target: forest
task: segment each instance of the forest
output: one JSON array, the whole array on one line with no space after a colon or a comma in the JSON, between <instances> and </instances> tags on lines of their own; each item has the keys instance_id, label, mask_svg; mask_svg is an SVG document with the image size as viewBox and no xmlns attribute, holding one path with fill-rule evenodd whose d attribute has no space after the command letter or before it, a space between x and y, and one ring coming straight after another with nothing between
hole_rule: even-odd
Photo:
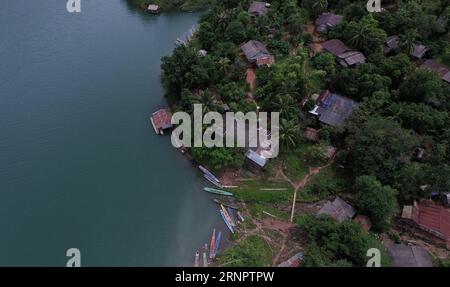
<instances>
[{"instance_id":1,"label":"forest","mask_svg":"<svg viewBox=\"0 0 450 287\"><path fill-rule=\"evenodd\" d=\"M273 0L265 17L252 17L247 11L252 1L220 0L210 4L210 9L201 18L197 35L189 44L177 46L171 55L162 59L162 79L168 101L174 110L192 111L193 104L201 103L206 111L253 111L258 107L263 111L280 113L280 130L281 158L291 158L304 148L306 127L311 127L318 130L320 142L307 150L310 157L315 155L315 150L330 145L337 147L339 151L333 164L336 176L314 187L318 194L346 193L359 211L369 216L377 233L389 230L391 219L398 213L399 207L416 200L450 192L450 84L442 80L437 72L419 67L426 58L450 67L450 42L449 27L450 9L448 0L421 1L417 0L383 1L384 12L368 13L365 1L333 0ZM340 260L337 265L361 265L361 257L355 258L344 249L356 239L347 238L338 246L328 246L319 238L331 233L350 232L363 237L359 243L372 240L361 235L350 223L340 228L325 220L316 228L312 227L313 218L304 218L297 221L316 238L310 246L312 256L307 259L309 265L324 265L331 258ZM308 28L320 14L327 11L344 16L343 21L335 28L318 36L327 39L339 39L355 50L361 51L366 57L365 63L350 67L339 65L331 54L323 51L314 51L314 36ZM313 94L319 94L326 89L346 96L360 104L343 126L326 125L308 113L314 106ZM195 161L218 170L228 167L241 168L244 161L244 150L236 148L194 148L190 151ZM247 62L240 52L240 46L250 40L257 40L265 44L277 61L273 66L257 68L254 88L246 81ZM415 59L409 53L417 42L428 47L424 59ZM393 35L398 36L398 47L389 54L384 53L387 38ZM199 55L199 50L205 50L207 54Z\"/></svg>"}]
</instances>

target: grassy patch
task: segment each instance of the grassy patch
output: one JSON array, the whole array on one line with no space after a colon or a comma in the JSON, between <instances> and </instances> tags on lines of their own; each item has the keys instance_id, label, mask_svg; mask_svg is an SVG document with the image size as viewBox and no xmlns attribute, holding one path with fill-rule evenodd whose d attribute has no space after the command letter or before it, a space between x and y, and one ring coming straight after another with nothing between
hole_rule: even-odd
<instances>
[{"instance_id":1,"label":"grassy patch","mask_svg":"<svg viewBox=\"0 0 450 287\"><path fill-rule=\"evenodd\" d=\"M248 203L256 202L261 203L263 202L268 203L273 203L289 201L292 195L292 188L287 182L281 181L263 181L255 179L256 180L251 180L238 182L239 188L232 190L236 197ZM287 189L285 190L260 190L263 189L279 189L277 188Z\"/></svg>"},{"instance_id":2,"label":"grassy patch","mask_svg":"<svg viewBox=\"0 0 450 287\"><path fill-rule=\"evenodd\" d=\"M333 164L327 167L322 169L319 174L315 175L308 183L304 188L299 191L298 201L311 202L315 201L320 200L327 197L332 194L336 194L342 192L345 185L345 180L339 177L336 173Z\"/></svg>"},{"instance_id":3,"label":"grassy patch","mask_svg":"<svg viewBox=\"0 0 450 287\"><path fill-rule=\"evenodd\" d=\"M254 235L248 237L232 248L224 252L217 257L217 266L236 267L263 267L270 266L271 260L274 254L274 252L271 248L269 244L259 236Z\"/></svg>"},{"instance_id":4,"label":"grassy patch","mask_svg":"<svg viewBox=\"0 0 450 287\"><path fill-rule=\"evenodd\" d=\"M250 205L249 206L250 211L254 217L259 218L263 218L268 217L270 216L263 212L265 212L269 213L277 217L278 219L287 220L289 219L289 213L287 212L282 211L266 203L255 203Z\"/></svg>"},{"instance_id":5,"label":"grassy patch","mask_svg":"<svg viewBox=\"0 0 450 287\"><path fill-rule=\"evenodd\" d=\"M281 154L280 158L283 163L283 168L286 174L291 180L296 181L303 179L307 175L309 171L309 167L317 167L322 165L326 162L317 159L317 156L312 154L312 147L314 147L314 144L305 142L300 144L297 148L290 152Z\"/></svg>"}]
</instances>

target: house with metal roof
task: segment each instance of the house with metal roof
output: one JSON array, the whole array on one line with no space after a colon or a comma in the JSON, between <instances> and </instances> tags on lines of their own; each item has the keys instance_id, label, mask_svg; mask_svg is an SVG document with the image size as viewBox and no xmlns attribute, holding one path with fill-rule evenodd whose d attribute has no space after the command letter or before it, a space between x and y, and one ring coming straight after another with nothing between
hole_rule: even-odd
<instances>
[{"instance_id":1,"label":"house with metal roof","mask_svg":"<svg viewBox=\"0 0 450 287\"><path fill-rule=\"evenodd\" d=\"M394 244L388 248L388 252L392 260L392 265L395 267L433 267L432 259L429 253L423 248L419 246L411 246L399 244Z\"/></svg>"},{"instance_id":2,"label":"house with metal roof","mask_svg":"<svg viewBox=\"0 0 450 287\"><path fill-rule=\"evenodd\" d=\"M253 63L254 63L259 67L266 65L267 66L271 66L274 62L274 58L267 49L265 45L262 43L258 41L254 40L250 40L241 47L241 49L245 56L248 62Z\"/></svg>"},{"instance_id":3,"label":"house with metal roof","mask_svg":"<svg viewBox=\"0 0 450 287\"><path fill-rule=\"evenodd\" d=\"M334 126L342 126L352 113L359 105L357 102L351 99L335 93L331 93L329 90L325 90L319 97L313 110L308 112L319 117L319 121L326 124Z\"/></svg>"},{"instance_id":4,"label":"house with metal roof","mask_svg":"<svg viewBox=\"0 0 450 287\"><path fill-rule=\"evenodd\" d=\"M268 161L269 160L256 151L250 149L246 152L245 157L245 163L250 170L257 172L264 170L265 167Z\"/></svg>"},{"instance_id":5,"label":"house with metal roof","mask_svg":"<svg viewBox=\"0 0 450 287\"><path fill-rule=\"evenodd\" d=\"M316 30L321 33L323 33L327 32L340 24L343 20L343 16L334 14L332 13L323 13L317 18L315 23L316 25Z\"/></svg>"},{"instance_id":6,"label":"house with metal roof","mask_svg":"<svg viewBox=\"0 0 450 287\"><path fill-rule=\"evenodd\" d=\"M394 35L388 37L385 43L384 53L387 54L396 49L397 49L398 45L398 36Z\"/></svg>"},{"instance_id":7,"label":"house with metal roof","mask_svg":"<svg viewBox=\"0 0 450 287\"><path fill-rule=\"evenodd\" d=\"M442 205L437 204L430 200L423 200L419 202L414 202L414 205L412 207L412 219L421 229L426 231L435 236L444 240L448 243L450 243L450 209Z\"/></svg>"},{"instance_id":8,"label":"house with metal roof","mask_svg":"<svg viewBox=\"0 0 450 287\"><path fill-rule=\"evenodd\" d=\"M364 55L361 52L353 50L340 40L338 39L331 39L321 44L324 50L334 55L338 62L345 67L350 66L357 65L365 63L366 59Z\"/></svg>"},{"instance_id":9,"label":"house with metal roof","mask_svg":"<svg viewBox=\"0 0 450 287\"><path fill-rule=\"evenodd\" d=\"M150 119L151 122L154 129L157 134L163 135L165 130L172 129L173 126L171 122L172 114L169 108L163 108L153 113Z\"/></svg>"},{"instance_id":10,"label":"house with metal roof","mask_svg":"<svg viewBox=\"0 0 450 287\"><path fill-rule=\"evenodd\" d=\"M422 59L426 53L429 49L429 48L421 44L413 44L410 51L410 56L414 57L418 59ZM385 43L384 54L388 54L392 51L396 50L398 47L398 42L399 38L397 35L393 35L388 37Z\"/></svg>"},{"instance_id":11,"label":"house with metal roof","mask_svg":"<svg viewBox=\"0 0 450 287\"><path fill-rule=\"evenodd\" d=\"M304 134L305 138L309 140L310 141L315 142L319 141L319 137L318 132L317 130L313 128L307 127Z\"/></svg>"},{"instance_id":12,"label":"house with metal roof","mask_svg":"<svg viewBox=\"0 0 450 287\"><path fill-rule=\"evenodd\" d=\"M150 4L147 6L147 10L149 13L156 14L160 13L160 6L155 4Z\"/></svg>"},{"instance_id":13,"label":"house with metal roof","mask_svg":"<svg viewBox=\"0 0 450 287\"><path fill-rule=\"evenodd\" d=\"M450 83L450 67L447 66L443 64L441 64L437 62L433 59L428 59L430 60L426 60L420 67L420 68L424 68L432 70L436 72L441 76L442 80L447 81L445 82Z\"/></svg>"},{"instance_id":14,"label":"house with metal roof","mask_svg":"<svg viewBox=\"0 0 450 287\"><path fill-rule=\"evenodd\" d=\"M429 49L429 48L424 45L420 44L414 44L411 48L410 54L415 58L420 59L422 59L426 53Z\"/></svg>"},{"instance_id":15,"label":"house with metal roof","mask_svg":"<svg viewBox=\"0 0 450 287\"><path fill-rule=\"evenodd\" d=\"M333 217L336 221L341 222L345 220L350 220L354 217L356 212L355 211L353 207L339 197L335 197L334 201L330 201L326 202L324 206L317 212L317 216L327 215Z\"/></svg>"},{"instance_id":16,"label":"house with metal roof","mask_svg":"<svg viewBox=\"0 0 450 287\"><path fill-rule=\"evenodd\" d=\"M268 7L270 7L270 4L265 2L255 1L251 3L249 7L248 12L250 15L255 17L258 16L263 16L267 15L268 11Z\"/></svg>"}]
</instances>

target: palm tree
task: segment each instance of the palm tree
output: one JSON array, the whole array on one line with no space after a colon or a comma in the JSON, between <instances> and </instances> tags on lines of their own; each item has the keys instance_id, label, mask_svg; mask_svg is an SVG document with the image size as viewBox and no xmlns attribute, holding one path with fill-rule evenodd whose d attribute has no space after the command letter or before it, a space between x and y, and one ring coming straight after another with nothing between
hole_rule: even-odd
<instances>
[{"instance_id":1,"label":"palm tree","mask_svg":"<svg viewBox=\"0 0 450 287\"><path fill-rule=\"evenodd\" d=\"M328 1L326 0L315 0L312 6L312 10L314 11L315 15L317 15L321 13L326 10L327 10L328 6Z\"/></svg>"},{"instance_id":2,"label":"palm tree","mask_svg":"<svg viewBox=\"0 0 450 287\"><path fill-rule=\"evenodd\" d=\"M211 111L216 111L218 107L218 103L216 98L211 94L209 90L204 90L206 91L199 91L197 95L193 98L192 104L202 104L203 106L203 113L207 113Z\"/></svg>"},{"instance_id":3,"label":"palm tree","mask_svg":"<svg viewBox=\"0 0 450 287\"><path fill-rule=\"evenodd\" d=\"M370 23L366 21L361 21L357 22L351 22L348 27L349 27L348 32L349 43L353 46L357 48L364 48L365 42L366 44L369 36L370 38L371 23Z\"/></svg>"},{"instance_id":4,"label":"palm tree","mask_svg":"<svg viewBox=\"0 0 450 287\"><path fill-rule=\"evenodd\" d=\"M280 122L280 129L279 134L281 146L286 150L290 150L290 149L295 147L297 143L299 132L299 128L295 123L294 121L289 121L283 118L282 118Z\"/></svg>"},{"instance_id":5,"label":"palm tree","mask_svg":"<svg viewBox=\"0 0 450 287\"><path fill-rule=\"evenodd\" d=\"M417 30L413 29L409 29L399 37L399 43L398 45L401 50L406 52L408 55L414 49L414 45L419 37Z\"/></svg>"},{"instance_id":6,"label":"palm tree","mask_svg":"<svg viewBox=\"0 0 450 287\"><path fill-rule=\"evenodd\" d=\"M231 62L231 60L230 59L226 57L223 57L219 59L218 63L218 67L219 71L223 72L225 76L227 76L229 71L229 66Z\"/></svg>"},{"instance_id":7,"label":"palm tree","mask_svg":"<svg viewBox=\"0 0 450 287\"><path fill-rule=\"evenodd\" d=\"M296 107L297 106L294 99L291 94L283 93L281 94L277 94L273 100L273 110L279 112L282 118L289 119L291 119L291 116L295 114L297 110Z\"/></svg>"}]
</instances>

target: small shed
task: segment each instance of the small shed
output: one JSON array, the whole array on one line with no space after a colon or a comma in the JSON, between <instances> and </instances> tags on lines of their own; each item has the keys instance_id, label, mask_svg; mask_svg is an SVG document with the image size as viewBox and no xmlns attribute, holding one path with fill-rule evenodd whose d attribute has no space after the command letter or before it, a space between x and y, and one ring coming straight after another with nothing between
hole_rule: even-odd
<instances>
[{"instance_id":1,"label":"small shed","mask_svg":"<svg viewBox=\"0 0 450 287\"><path fill-rule=\"evenodd\" d=\"M347 67L362 64L366 62L366 60L365 55L358 51L350 51L344 53L337 56L338 60L338 61L342 66Z\"/></svg>"},{"instance_id":2,"label":"small shed","mask_svg":"<svg viewBox=\"0 0 450 287\"><path fill-rule=\"evenodd\" d=\"M255 151L250 149L246 152L245 157L245 162L248 168L252 171L258 172L263 171L268 161L267 158L266 158Z\"/></svg>"},{"instance_id":3,"label":"small shed","mask_svg":"<svg viewBox=\"0 0 450 287\"><path fill-rule=\"evenodd\" d=\"M250 15L254 17L259 16L266 16L268 12L268 8L270 5L269 3L257 1L253 1L249 7L248 12Z\"/></svg>"},{"instance_id":4,"label":"small shed","mask_svg":"<svg viewBox=\"0 0 450 287\"><path fill-rule=\"evenodd\" d=\"M334 201L329 201L317 212L317 216L325 215L329 215L335 219L339 222L343 222L345 220L350 220L354 217L355 213L355 211L353 207L339 197L335 197Z\"/></svg>"},{"instance_id":5,"label":"small shed","mask_svg":"<svg viewBox=\"0 0 450 287\"><path fill-rule=\"evenodd\" d=\"M341 23L343 19L343 16L338 15L331 13L323 13L317 18L315 23L316 25L316 30L319 32L323 33L327 32L335 27Z\"/></svg>"},{"instance_id":6,"label":"small shed","mask_svg":"<svg viewBox=\"0 0 450 287\"><path fill-rule=\"evenodd\" d=\"M366 59L364 55L361 52L353 50L340 40L338 39L332 39L327 41L322 44L324 50L334 55L339 63L343 66L347 67L350 66L357 65L365 63Z\"/></svg>"},{"instance_id":7,"label":"small shed","mask_svg":"<svg viewBox=\"0 0 450 287\"><path fill-rule=\"evenodd\" d=\"M432 70L436 72L441 76L442 80L447 81L445 82L450 83L450 67L446 66L446 65L438 63L437 61L433 59L428 59L430 60L426 60L420 67Z\"/></svg>"},{"instance_id":8,"label":"small shed","mask_svg":"<svg viewBox=\"0 0 450 287\"><path fill-rule=\"evenodd\" d=\"M172 129L173 126L171 122L172 114L168 108L164 108L157 111L153 113L150 119L153 127L156 133L162 135L163 135L166 130Z\"/></svg>"},{"instance_id":9,"label":"small shed","mask_svg":"<svg viewBox=\"0 0 450 287\"><path fill-rule=\"evenodd\" d=\"M264 56L257 58L256 63L257 67L264 67L262 66L271 67L275 62L275 60L273 56L271 55L268 55Z\"/></svg>"},{"instance_id":10,"label":"small shed","mask_svg":"<svg viewBox=\"0 0 450 287\"><path fill-rule=\"evenodd\" d=\"M353 100L344 96L335 93L331 93L328 89L319 96L314 109L309 112L314 115L319 116L319 121L326 124L334 126L340 126L344 125L345 121L349 118L353 111L355 109L360 105Z\"/></svg>"},{"instance_id":11,"label":"small shed","mask_svg":"<svg viewBox=\"0 0 450 287\"><path fill-rule=\"evenodd\" d=\"M323 43L322 45L325 51L326 51L332 54L336 57L346 52L352 50L348 46L344 44L341 40L337 39L332 39Z\"/></svg>"},{"instance_id":12,"label":"small shed","mask_svg":"<svg viewBox=\"0 0 450 287\"><path fill-rule=\"evenodd\" d=\"M147 8L147 11L150 13L155 14L159 14L160 12L160 6L155 4L149 4Z\"/></svg>"},{"instance_id":13,"label":"small shed","mask_svg":"<svg viewBox=\"0 0 450 287\"><path fill-rule=\"evenodd\" d=\"M331 145L327 146L326 147L324 153L324 157L328 160L334 157L337 151L337 148L333 146L329 146Z\"/></svg>"},{"instance_id":14,"label":"small shed","mask_svg":"<svg viewBox=\"0 0 450 287\"><path fill-rule=\"evenodd\" d=\"M411 48L411 56L412 56L418 59L422 59L423 57L429 49L429 48L423 45L419 44L414 44Z\"/></svg>"},{"instance_id":15,"label":"small shed","mask_svg":"<svg viewBox=\"0 0 450 287\"><path fill-rule=\"evenodd\" d=\"M317 130L313 128L307 127L304 134L306 139L313 142L317 142L319 141L319 137L318 132Z\"/></svg>"},{"instance_id":16,"label":"small shed","mask_svg":"<svg viewBox=\"0 0 450 287\"><path fill-rule=\"evenodd\" d=\"M250 40L241 47L241 49L245 56L248 62L253 63L254 63L259 67L265 65L269 66L273 64L274 63L274 59L272 55L271 55L264 44L258 41L254 40Z\"/></svg>"},{"instance_id":17,"label":"small shed","mask_svg":"<svg viewBox=\"0 0 450 287\"><path fill-rule=\"evenodd\" d=\"M388 248L388 252L392 260L393 267L433 267L432 259L429 253L423 248L419 246L410 246L399 244L395 244Z\"/></svg>"},{"instance_id":18,"label":"small shed","mask_svg":"<svg viewBox=\"0 0 450 287\"><path fill-rule=\"evenodd\" d=\"M300 266L302 261L303 261L304 256L303 252L299 252L287 260L279 264L277 267L298 267Z\"/></svg>"},{"instance_id":19,"label":"small shed","mask_svg":"<svg viewBox=\"0 0 450 287\"><path fill-rule=\"evenodd\" d=\"M394 36L389 36L386 41L384 51L385 54L389 54L392 51L396 49L397 49L398 45L398 36L396 35L392 35Z\"/></svg>"},{"instance_id":20,"label":"small shed","mask_svg":"<svg viewBox=\"0 0 450 287\"><path fill-rule=\"evenodd\" d=\"M363 230L365 230L367 232L371 229L372 225L371 221L370 220L367 216L363 215L357 215L354 219L354 221L358 223L362 226Z\"/></svg>"}]
</instances>

